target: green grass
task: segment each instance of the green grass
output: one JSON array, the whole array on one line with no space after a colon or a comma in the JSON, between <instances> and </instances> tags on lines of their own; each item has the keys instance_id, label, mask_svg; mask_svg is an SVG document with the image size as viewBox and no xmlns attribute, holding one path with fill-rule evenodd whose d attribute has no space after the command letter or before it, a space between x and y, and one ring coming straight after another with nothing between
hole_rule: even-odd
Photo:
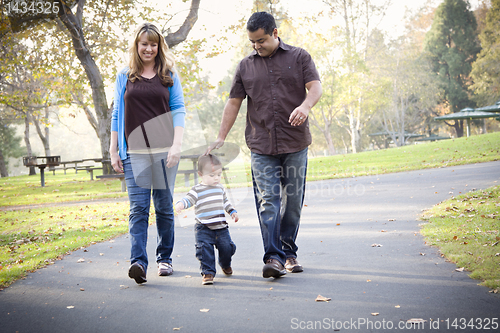
<instances>
[{"instance_id":1,"label":"green grass","mask_svg":"<svg viewBox=\"0 0 500 333\"><path fill-rule=\"evenodd\" d=\"M340 155L310 159L308 170L308 180L320 180L325 179L390 173L475 163L500 160L500 132L466 138L453 139L381 150L371 151L355 154Z\"/></svg>"},{"instance_id":2,"label":"green grass","mask_svg":"<svg viewBox=\"0 0 500 333\"><path fill-rule=\"evenodd\" d=\"M500 185L482 191L472 192L450 199L435 206L424 214L423 219L428 222L422 226L421 231L428 245L439 247L440 251L447 259L470 272L470 277L482 281L482 285L495 289L497 293L500 289Z\"/></svg>"},{"instance_id":3,"label":"green grass","mask_svg":"<svg viewBox=\"0 0 500 333\"><path fill-rule=\"evenodd\" d=\"M123 202L105 204L101 203L81 206L54 206L35 209L26 209L11 211L0 211L0 286L8 286L16 280L39 268L52 263L67 253L94 243L113 238L128 232L128 203Z\"/></svg>"},{"instance_id":4,"label":"green grass","mask_svg":"<svg viewBox=\"0 0 500 333\"><path fill-rule=\"evenodd\" d=\"M65 176L62 171L57 171L55 175L46 172L45 177L45 187L41 187L40 175L9 177L0 179L0 206L10 206L47 203L57 203L71 201L96 200L100 199L126 197L127 194L121 192L121 185L119 180L98 180L90 181L90 175L83 171L76 174L68 170Z\"/></svg>"},{"instance_id":5,"label":"green grass","mask_svg":"<svg viewBox=\"0 0 500 333\"><path fill-rule=\"evenodd\" d=\"M122 199L127 197L127 193L121 192L120 180L97 180L91 181L88 173L81 171L77 174L68 170L66 176L59 170L54 176L51 171L45 173L46 187L40 187L40 175L30 176L9 177L0 179L0 222L0 286L7 286L29 272L50 263L73 250L126 233L127 227L128 203L123 201L116 203L98 201L102 199ZM388 173L499 160L500 133L490 134L383 150L335 156L310 158L308 168L308 181ZM232 187L251 186L251 181L249 164L240 161L231 163L226 173ZM176 193L186 193L190 188L184 186L184 175L179 175L176 181ZM179 169L187 169L192 167L189 161L184 161ZM56 204L65 202L76 202L75 205L60 207ZM101 173L97 170L93 177ZM452 234L453 227L447 231ZM89 204L93 201L100 203Z\"/></svg>"}]
</instances>

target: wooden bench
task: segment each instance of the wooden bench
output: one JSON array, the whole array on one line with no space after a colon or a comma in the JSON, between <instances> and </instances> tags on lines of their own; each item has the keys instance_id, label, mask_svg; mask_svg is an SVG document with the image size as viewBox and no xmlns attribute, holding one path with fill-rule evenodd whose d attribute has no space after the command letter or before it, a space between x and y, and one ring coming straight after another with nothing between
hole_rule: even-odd
<instances>
[{"instance_id":1,"label":"wooden bench","mask_svg":"<svg viewBox=\"0 0 500 333\"><path fill-rule=\"evenodd\" d=\"M98 179L120 179L121 183L121 188L122 192L126 192L126 187L125 178L124 174L120 174L116 173L118 174L114 174L100 175L95 177Z\"/></svg>"}]
</instances>

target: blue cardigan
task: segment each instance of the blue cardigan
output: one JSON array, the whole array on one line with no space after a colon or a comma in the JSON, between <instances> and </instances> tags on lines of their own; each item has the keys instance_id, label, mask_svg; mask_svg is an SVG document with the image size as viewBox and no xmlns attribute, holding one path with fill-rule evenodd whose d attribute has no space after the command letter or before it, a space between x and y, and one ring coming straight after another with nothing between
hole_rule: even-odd
<instances>
[{"instance_id":1,"label":"blue cardigan","mask_svg":"<svg viewBox=\"0 0 500 333\"><path fill-rule=\"evenodd\" d=\"M113 108L111 122L111 131L118 132L118 145L119 155L122 160L127 159L127 146L125 137L124 114L124 95L128 78L127 75L128 67L126 67L117 74L115 85ZM174 128L178 126L184 127L185 123L185 116L186 112L184 102L184 98L182 88L178 74L174 72L173 77L174 85L168 88L170 93L169 105L171 110Z\"/></svg>"}]
</instances>

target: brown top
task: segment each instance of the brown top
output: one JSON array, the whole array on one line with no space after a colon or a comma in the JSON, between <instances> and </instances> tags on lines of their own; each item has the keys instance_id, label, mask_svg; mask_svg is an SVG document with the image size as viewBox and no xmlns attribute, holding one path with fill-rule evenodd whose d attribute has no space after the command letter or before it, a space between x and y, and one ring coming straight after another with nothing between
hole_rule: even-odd
<instances>
[{"instance_id":1,"label":"brown top","mask_svg":"<svg viewBox=\"0 0 500 333\"><path fill-rule=\"evenodd\" d=\"M255 50L240 62L237 68L230 92L230 98L244 98L248 96L246 126L245 135L247 144L251 151L260 154L273 155L297 152L304 149L310 145L312 140L307 119L301 126L291 126L288 121L290 114L305 100L306 94L305 84L320 79L314 63L308 52L303 49L285 44L281 40L275 53L269 57L260 57Z\"/></svg>"},{"instance_id":2,"label":"brown top","mask_svg":"<svg viewBox=\"0 0 500 333\"><path fill-rule=\"evenodd\" d=\"M143 78L134 82L127 81L124 97L125 105L125 135L127 142L128 151L133 152L146 152L151 149L163 149L172 145L174 131L173 126L172 117L169 104L170 94L168 87L163 86L157 75L150 79Z\"/></svg>"}]
</instances>

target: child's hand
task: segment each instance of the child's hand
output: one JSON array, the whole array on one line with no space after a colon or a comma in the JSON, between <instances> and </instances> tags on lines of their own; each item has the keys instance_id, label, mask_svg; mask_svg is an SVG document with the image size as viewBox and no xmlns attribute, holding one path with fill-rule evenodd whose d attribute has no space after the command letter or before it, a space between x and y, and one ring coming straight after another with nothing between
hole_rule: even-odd
<instances>
[{"instance_id":1,"label":"child's hand","mask_svg":"<svg viewBox=\"0 0 500 333\"><path fill-rule=\"evenodd\" d=\"M184 204L181 202L179 202L175 204L175 211L178 215L184 208Z\"/></svg>"},{"instance_id":2,"label":"child's hand","mask_svg":"<svg viewBox=\"0 0 500 333\"><path fill-rule=\"evenodd\" d=\"M232 215L231 213L231 216L236 224L237 221L238 223L239 218L237 213L233 213Z\"/></svg>"}]
</instances>

